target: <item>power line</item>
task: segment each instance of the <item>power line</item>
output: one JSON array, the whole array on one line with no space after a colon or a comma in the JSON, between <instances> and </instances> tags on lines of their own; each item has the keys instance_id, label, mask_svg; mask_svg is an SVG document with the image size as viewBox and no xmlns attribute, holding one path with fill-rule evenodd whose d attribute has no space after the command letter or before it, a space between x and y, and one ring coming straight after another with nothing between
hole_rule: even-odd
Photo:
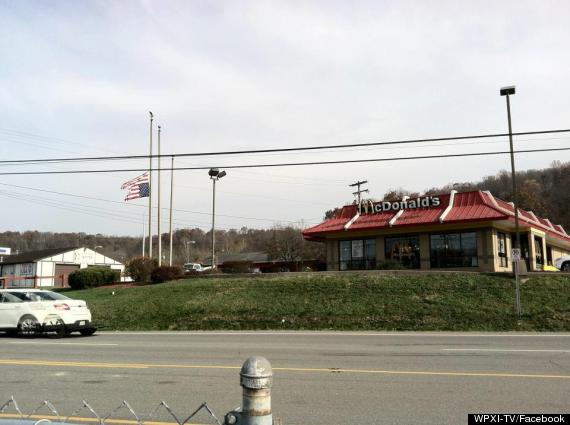
<instances>
[{"instance_id":1,"label":"power line","mask_svg":"<svg viewBox=\"0 0 570 425\"><path fill-rule=\"evenodd\" d=\"M126 222L139 225L141 222L133 216L121 214L113 210L107 210L87 205L68 202L63 202L41 197L27 195L15 192L8 192L0 191L0 197L5 197L31 203L37 205L42 205L76 213L84 214L101 218ZM199 227L200 224L208 224L205 222L195 221L191 223L174 219L173 223L186 227ZM225 230L231 230L240 227L241 225L225 225L219 226ZM153 220L153 223L157 223L157 220ZM166 219L161 222L167 223Z\"/></svg>"},{"instance_id":2,"label":"power line","mask_svg":"<svg viewBox=\"0 0 570 425\"><path fill-rule=\"evenodd\" d=\"M42 163L59 162L108 161L133 159L166 158L177 157L220 156L280 152L304 151L330 149L341 149L348 148L407 144L446 141L452 141L467 140L500 137L507 137L510 133L498 133L494 134L490 134L463 136L432 138L416 139L380 142L357 143L333 145L313 146L286 148L260 149L233 151L220 151L174 154L152 155L136 155L114 156L90 157L60 158L7 160L0 161L0 164L14 164L33 163L37 164ZM525 132L512 133L513 136L548 134L570 132L570 129L561 129L557 130L548 130Z\"/></svg>"},{"instance_id":3,"label":"power line","mask_svg":"<svg viewBox=\"0 0 570 425\"><path fill-rule=\"evenodd\" d=\"M0 182L0 185L5 186L47 193L84 199L117 204L124 206L146 208L146 205L130 204L120 201L118 201L101 198L92 197L44 189L5 183ZM277 222L298 223L299 220L274 219L255 217L237 216L225 214L218 214L218 216L230 218L234 218L248 220L272 222ZM172 208L174 212L182 212L192 214L211 216L211 212L194 211L190 210ZM163 210L167 210L170 208L160 208ZM158 209L154 205L152 209ZM207 222L198 222L202 224ZM46 198L37 198L40 199L48 199Z\"/></svg>"},{"instance_id":4,"label":"power line","mask_svg":"<svg viewBox=\"0 0 570 425\"><path fill-rule=\"evenodd\" d=\"M251 164L247 165L218 165L217 168L232 169L259 168L289 167L294 166L327 165L357 163L382 162L411 160L428 159L436 159L466 157L481 156L488 156L510 154L510 151L492 151L488 152L480 152L457 154L427 155L421 156L398 157L386 158L377 158L346 160L301 162L285 163ZM147 168L138 168L134 169L116 169L94 170L43 171L27 172L0 172L0 175L38 175L61 174L93 174L133 172L144 172L150 170ZM570 147L565 148L551 148L520 150L513 151L515 153L537 153L546 152L569 151ZM162 171L172 171L207 170L212 166L202 166L200 167L186 167L162 168ZM155 167L150 171L158 171Z\"/></svg>"}]
</instances>

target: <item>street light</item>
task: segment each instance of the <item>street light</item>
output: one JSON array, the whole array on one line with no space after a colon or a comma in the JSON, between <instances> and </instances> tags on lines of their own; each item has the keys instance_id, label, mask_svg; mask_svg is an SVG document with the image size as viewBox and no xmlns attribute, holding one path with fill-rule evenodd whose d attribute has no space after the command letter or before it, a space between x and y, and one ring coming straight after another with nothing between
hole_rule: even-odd
<instances>
[{"instance_id":1,"label":"street light","mask_svg":"<svg viewBox=\"0 0 570 425\"><path fill-rule=\"evenodd\" d=\"M189 245L192 244L196 244L196 242L195 240L191 240L189 241L185 241L186 253L186 263L189 263Z\"/></svg>"},{"instance_id":2,"label":"street light","mask_svg":"<svg viewBox=\"0 0 570 425\"><path fill-rule=\"evenodd\" d=\"M516 237L515 242L515 248L520 250L521 246L519 228L519 220L518 201L515 169L514 154L512 134L512 128L510 108L510 95L514 95L516 93L515 86L507 86L500 89L500 95L506 97L508 121L510 152L512 183L512 192L513 206L515 214L515 233ZM519 278L518 261L513 263L515 275L516 289L516 306L519 319L521 318L520 289Z\"/></svg>"},{"instance_id":3,"label":"street light","mask_svg":"<svg viewBox=\"0 0 570 425\"><path fill-rule=\"evenodd\" d=\"M216 168L211 168L208 172L209 176L213 183L213 192L212 215L212 242L211 263L212 269L216 269L215 260L215 193L216 181L224 177L227 173Z\"/></svg>"}]
</instances>

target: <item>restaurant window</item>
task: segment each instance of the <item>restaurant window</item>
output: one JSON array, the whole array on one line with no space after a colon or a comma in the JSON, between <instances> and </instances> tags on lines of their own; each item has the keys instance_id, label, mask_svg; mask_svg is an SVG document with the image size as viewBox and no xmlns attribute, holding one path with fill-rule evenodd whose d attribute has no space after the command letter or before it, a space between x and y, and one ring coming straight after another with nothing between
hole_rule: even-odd
<instances>
[{"instance_id":1,"label":"restaurant window","mask_svg":"<svg viewBox=\"0 0 570 425\"><path fill-rule=\"evenodd\" d=\"M544 261L543 246L541 237L536 236L534 237L535 251L535 255L536 265L537 269L541 270L543 269Z\"/></svg>"},{"instance_id":2,"label":"restaurant window","mask_svg":"<svg viewBox=\"0 0 570 425\"><path fill-rule=\"evenodd\" d=\"M420 269L420 258L419 235L412 235L414 236L400 237L389 237L385 238L385 257L386 261L394 261L409 269Z\"/></svg>"},{"instance_id":3,"label":"restaurant window","mask_svg":"<svg viewBox=\"0 0 570 425\"><path fill-rule=\"evenodd\" d=\"M374 269L376 266L376 248L375 239L363 239L359 240L344 240L339 242L339 270L351 270Z\"/></svg>"},{"instance_id":4,"label":"restaurant window","mask_svg":"<svg viewBox=\"0 0 570 425\"><path fill-rule=\"evenodd\" d=\"M498 250L498 254L500 262L500 266L503 267L507 267L508 265L507 253L506 242L506 234L504 233L498 232L497 235Z\"/></svg>"},{"instance_id":5,"label":"restaurant window","mask_svg":"<svg viewBox=\"0 0 570 425\"><path fill-rule=\"evenodd\" d=\"M430 235L430 262L431 268L473 267L478 267L477 248L477 240L475 232L438 234Z\"/></svg>"},{"instance_id":6,"label":"restaurant window","mask_svg":"<svg viewBox=\"0 0 570 425\"><path fill-rule=\"evenodd\" d=\"M547 252L547 265L551 266L553 265L552 258L552 248L551 246L547 246L546 250Z\"/></svg>"}]
</instances>

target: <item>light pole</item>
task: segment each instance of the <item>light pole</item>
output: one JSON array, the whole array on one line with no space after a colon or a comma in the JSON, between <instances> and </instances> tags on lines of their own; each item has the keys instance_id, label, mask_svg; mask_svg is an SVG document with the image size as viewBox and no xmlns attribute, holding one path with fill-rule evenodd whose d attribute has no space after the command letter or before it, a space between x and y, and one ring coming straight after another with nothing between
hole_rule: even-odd
<instances>
[{"instance_id":1,"label":"light pole","mask_svg":"<svg viewBox=\"0 0 570 425\"><path fill-rule=\"evenodd\" d=\"M185 241L186 255L186 263L189 263L189 246L190 244L194 244L197 242L193 240L189 240L191 241Z\"/></svg>"},{"instance_id":2,"label":"light pole","mask_svg":"<svg viewBox=\"0 0 570 425\"><path fill-rule=\"evenodd\" d=\"M149 258L152 258L152 196L152 142L152 137L154 114L149 110L150 120L149 139L150 145L149 160L149 177L148 212L149 220L148 224L149 244L148 253L149 251Z\"/></svg>"},{"instance_id":3,"label":"light pole","mask_svg":"<svg viewBox=\"0 0 570 425\"><path fill-rule=\"evenodd\" d=\"M157 187L158 207L157 211L158 233L158 266L160 267L162 264L162 258L161 225L161 162L160 151L161 131L161 127L162 126L158 125L158 136L157 140L158 158L158 170Z\"/></svg>"},{"instance_id":4,"label":"light pole","mask_svg":"<svg viewBox=\"0 0 570 425\"><path fill-rule=\"evenodd\" d=\"M510 108L510 95L514 95L516 93L515 86L508 86L500 89L500 95L506 97L508 121L510 151L512 186L512 193L513 205L515 216L515 248L520 250L521 246L520 240L519 223L518 201L516 179L513 144L512 133L512 128ZM516 302L517 314L520 321L521 315L520 290L519 277L519 266L518 261L514 261L513 263L515 275L516 291Z\"/></svg>"},{"instance_id":5,"label":"light pole","mask_svg":"<svg viewBox=\"0 0 570 425\"><path fill-rule=\"evenodd\" d=\"M226 175L226 171L221 171L216 168L211 168L208 173L213 183L213 192L212 215L212 251L211 253L212 269L216 269L215 260L215 193L216 181L220 179Z\"/></svg>"}]
</instances>

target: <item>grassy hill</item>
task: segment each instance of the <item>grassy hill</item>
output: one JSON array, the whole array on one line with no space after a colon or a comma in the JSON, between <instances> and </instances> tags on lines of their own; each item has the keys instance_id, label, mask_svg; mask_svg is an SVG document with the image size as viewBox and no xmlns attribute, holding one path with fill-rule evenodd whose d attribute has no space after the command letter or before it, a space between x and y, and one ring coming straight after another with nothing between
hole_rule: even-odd
<instances>
[{"instance_id":1,"label":"grassy hill","mask_svg":"<svg viewBox=\"0 0 570 425\"><path fill-rule=\"evenodd\" d=\"M305 276L276 277L249 279L190 279L162 284L127 288L101 288L66 292L69 296L86 300L91 308L96 326L103 330L180 330L267 329L404 330L463 330L502 331L511 330L570 331L570 277L562 275L534 276L521 285L521 301L523 309L522 325L518 326L514 311L514 280L508 277L476 274L421 275L416 276L348 275L321 275L309 273Z\"/></svg>"}]
</instances>

